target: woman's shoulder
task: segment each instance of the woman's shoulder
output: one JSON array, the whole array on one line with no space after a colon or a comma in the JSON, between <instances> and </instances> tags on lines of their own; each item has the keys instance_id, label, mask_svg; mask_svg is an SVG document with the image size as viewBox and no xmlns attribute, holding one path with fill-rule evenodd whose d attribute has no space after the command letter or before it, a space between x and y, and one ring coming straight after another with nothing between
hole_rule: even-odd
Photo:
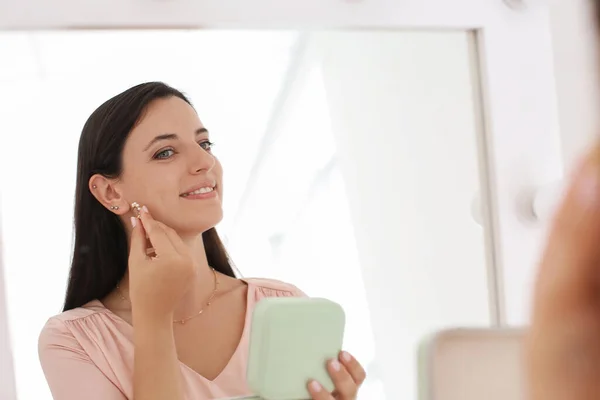
<instances>
[{"instance_id":1,"label":"woman's shoulder","mask_svg":"<svg viewBox=\"0 0 600 400\"><path fill-rule=\"evenodd\" d=\"M133 353L123 343L126 337L126 332L119 329L118 323L100 301L94 300L86 305L54 315L47 320L39 335L38 342L38 356L45 375L53 390L62 393L70 390L66 385L76 379L80 379L91 385L98 384L100 392L113 393L124 392L129 389L126 380L121 379L128 371L133 358Z\"/></svg>"},{"instance_id":2,"label":"woman's shoulder","mask_svg":"<svg viewBox=\"0 0 600 400\"><path fill-rule=\"evenodd\" d=\"M44 325L40 333L39 340L39 345L49 344L53 342L60 341L77 336L78 331L85 329L85 325L92 316L104 314L106 310L99 301L94 300L81 307L62 312L49 318Z\"/></svg>"},{"instance_id":3,"label":"woman's shoulder","mask_svg":"<svg viewBox=\"0 0 600 400\"><path fill-rule=\"evenodd\" d=\"M88 317L95 314L101 313L106 311L106 309L99 300L93 300L82 306L62 312L53 316L48 319L47 324L58 324L62 322L64 324L84 318Z\"/></svg>"},{"instance_id":4,"label":"woman's shoulder","mask_svg":"<svg viewBox=\"0 0 600 400\"><path fill-rule=\"evenodd\" d=\"M245 278L243 280L255 289L260 297L308 297L303 291L293 284L274 279L260 278Z\"/></svg>"},{"instance_id":5,"label":"woman's shoulder","mask_svg":"<svg viewBox=\"0 0 600 400\"><path fill-rule=\"evenodd\" d=\"M80 318L84 318L88 316L105 310L105 308L99 300L93 300L82 306L69 310L68 310L50 317L50 320L69 321L76 320Z\"/></svg>"}]
</instances>

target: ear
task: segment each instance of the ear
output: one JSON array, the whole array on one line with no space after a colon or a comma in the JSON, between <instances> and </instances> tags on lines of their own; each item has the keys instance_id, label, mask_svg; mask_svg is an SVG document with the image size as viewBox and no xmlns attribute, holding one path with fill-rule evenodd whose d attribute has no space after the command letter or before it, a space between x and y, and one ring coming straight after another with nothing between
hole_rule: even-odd
<instances>
[{"instance_id":1,"label":"ear","mask_svg":"<svg viewBox=\"0 0 600 400\"><path fill-rule=\"evenodd\" d=\"M130 206L123 196L121 188L119 188L117 180L107 178L99 174L95 174L90 178L88 183L90 192L105 208L117 215L123 215L128 211Z\"/></svg>"}]
</instances>

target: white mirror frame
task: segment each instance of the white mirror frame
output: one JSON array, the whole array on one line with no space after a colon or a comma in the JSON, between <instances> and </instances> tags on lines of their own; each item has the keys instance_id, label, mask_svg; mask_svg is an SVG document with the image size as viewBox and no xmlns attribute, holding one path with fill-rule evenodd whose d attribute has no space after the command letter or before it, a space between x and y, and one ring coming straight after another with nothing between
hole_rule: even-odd
<instances>
[{"instance_id":1,"label":"white mirror frame","mask_svg":"<svg viewBox=\"0 0 600 400\"><path fill-rule=\"evenodd\" d=\"M483 219L486 227L489 258L489 283L493 306L492 314L495 325L520 324L527 322L528 290L543 236L542 227L522 222L517 211L517 200L521 194L541 185L562 178L562 165L550 28L546 6L541 0L342 0L327 2L320 0L256 0L252 1L230 0L202 1L172 0L107 0L94 2L78 0L0 0L0 30L126 28L156 28L347 29L446 29L475 30L478 40L478 62L481 71L484 138L481 142L482 166L482 199L484 204Z\"/></svg>"}]
</instances>

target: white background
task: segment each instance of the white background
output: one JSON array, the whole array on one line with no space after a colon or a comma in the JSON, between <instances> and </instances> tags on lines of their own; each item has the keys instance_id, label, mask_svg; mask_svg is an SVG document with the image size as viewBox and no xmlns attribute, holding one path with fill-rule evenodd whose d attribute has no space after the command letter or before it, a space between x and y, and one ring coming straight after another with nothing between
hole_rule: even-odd
<instances>
[{"instance_id":1,"label":"white background","mask_svg":"<svg viewBox=\"0 0 600 400\"><path fill-rule=\"evenodd\" d=\"M566 165L572 165L592 139L598 136L598 111L600 105L597 62L597 29L591 13L592 2L587 0L549 0L551 28L553 36L554 65L555 69L562 143L562 149Z\"/></svg>"},{"instance_id":2,"label":"white background","mask_svg":"<svg viewBox=\"0 0 600 400\"><path fill-rule=\"evenodd\" d=\"M300 106L279 108L285 103L289 77L311 76L308 71L289 68L290 59L305 62L300 42L262 37L268 43L262 51L247 45L238 46L243 62L234 53L228 63L214 54L211 61L191 62L200 90L189 89L190 77L173 73L173 68L144 58L144 41L135 43L142 54L137 65L105 64L116 57L114 47L103 55L82 56L73 42L26 37L5 41L23 60L2 65L9 70L2 84L10 93L3 132L26 129L5 139L9 156L2 159L3 221L8 308L16 362L17 386L22 398L37 398L31 383L41 376L34 366L35 350L33 346L42 316L55 313L64 288L54 286L42 301L32 301L31 293L49 289L48 282L65 276L70 248L42 239L47 236L22 215L39 208L39 198L19 196L34 184L46 193L60 193L43 202L45 221L54 236L69 237L72 198L54 185L58 176L67 182L74 177L74 143L56 141L56 132L77 135L83 120L99 102L128 84L171 73L174 79L160 78L187 91L217 131L238 134L216 139L224 164L246 167L228 169L227 209L241 213L223 224L241 272L285 278L316 294L322 293L346 303L361 329L353 329L348 343L367 359L376 354L372 399L381 376L388 398L414 397L414 370L410 370L415 340L424 330L449 324L524 323L527 319L527 303L531 277L544 226L524 219L518 200L520 195L561 177L561 165L550 30L543 7L533 2L523 11L512 11L499 1L426 1L398 5L381 1L298 10L256 7L250 12L227 16L225 8L215 7L208 13L182 13L191 3L178 3L168 15L159 11L166 3L154 3L146 14L135 13L136 7L127 6L127 13L89 13L84 19L106 25L114 15L144 24L162 20L172 23L214 20L215 25L256 25L260 21L282 26L365 25L483 28L474 50L464 34L415 35L406 40L416 45L397 48L399 55L422 51L412 64L402 64L424 74L424 82L405 82L410 71L378 70L381 80L397 81L405 96L424 94L437 73L441 81L431 93L445 112L444 94L463 94L458 110L445 120L433 118L423 101L401 103L406 107L382 110L367 103L368 115L381 117L382 129L368 132L369 141L361 143L365 129L355 129L374 119L353 117L354 124L348 127L346 114L366 105L355 99L348 100L338 82L349 82L334 71L344 72L336 62L324 62L322 81L329 113L321 116L320 130L330 118L332 142L320 140L314 162L298 166L323 167L305 185L312 194L299 209L280 210L264 233L270 244L254 255L238 243L251 222L244 201L253 198L250 183L270 170L252 161L266 145L263 134L275 131L286 132L286 123L272 116L289 113ZM320 280L300 272L295 255L307 256L305 241L315 227L334 227L329 236L332 246L318 250L325 237L312 244L328 268ZM54 15L40 3L31 13L1 10L0 24L47 24L50 15L71 25L77 21L77 4L72 4L71 12ZM43 154L21 170L31 178L24 181L8 173L25 154L22 137L32 137L32 126ZM390 116L405 110L414 128L430 135L389 137L390 129L400 122ZM488 229L477 231L470 214L471 203L477 192L484 199L483 220ZM424 249L454 248L452 240L472 244L465 250L446 258L444 252L423 259ZM441 130L448 133L450 147L439 155L425 146ZM483 104L475 79L453 80L452 73L470 72L481 61ZM379 87L374 84L357 85L359 91L384 96L388 105L403 99ZM377 148L406 139L403 157L394 157L392 150L370 153L366 146ZM264 100L258 102L256 90L244 94L246 71L259 84ZM172 58L189 57L198 44L171 48ZM85 94L63 108L57 98L89 87ZM401 170L398 186L383 186L375 177L387 177ZM40 260L27 253L33 237L37 237ZM312 144L288 141L287 150L292 156L298 147ZM205 32L207 50L221 40ZM13 232L25 225L32 230L25 239ZM251 122L238 127L244 117L232 122L231 113L244 116ZM79 46L103 49L88 38ZM327 149L335 149L334 163L327 161ZM229 36L229 45L241 44L239 36ZM390 67L394 60L383 57L376 61ZM339 249L347 249L341 262L335 263ZM217 81L214 77L228 71L227 79ZM265 69L261 63L268 59L274 69ZM396 244L405 246L404 251L393 251ZM32 267L40 275L32 282ZM26 143L26 151L33 151L33 142ZM92 72L103 66L106 75ZM295 265L294 269L281 270L282 265ZM258 110L248 111L246 100ZM286 150L286 142L272 148ZM476 140L487 131L487 141ZM409 264L413 260L415 268L398 268ZM342 51L337 60L350 56ZM449 181L447 175L464 178ZM368 344L372 334L376 347ZM353 58L346 65L360 64ZM474 304L468 296L481 299ZM406 169L409 160L413 174Z\"/></svg>"}]
</instances>

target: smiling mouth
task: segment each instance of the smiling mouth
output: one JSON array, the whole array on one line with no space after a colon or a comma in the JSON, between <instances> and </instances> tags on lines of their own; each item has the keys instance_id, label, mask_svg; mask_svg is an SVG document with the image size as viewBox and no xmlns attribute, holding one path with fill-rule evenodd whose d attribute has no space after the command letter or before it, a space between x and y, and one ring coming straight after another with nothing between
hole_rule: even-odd
<instances>
[{"instance_id":1,"label":"smiling mouth","mask_svg":"<svg viewBox=\"0 0 600 400\"><path fill-rule=\"evenodd\" d=\"M206 186L208 187L203 187L198 189L191 192L189 192L179 195L182 197L186 197L194 195L205 194L213 192L215 190L216 186L214 187Z\"/></svg>"}]
</instances>

